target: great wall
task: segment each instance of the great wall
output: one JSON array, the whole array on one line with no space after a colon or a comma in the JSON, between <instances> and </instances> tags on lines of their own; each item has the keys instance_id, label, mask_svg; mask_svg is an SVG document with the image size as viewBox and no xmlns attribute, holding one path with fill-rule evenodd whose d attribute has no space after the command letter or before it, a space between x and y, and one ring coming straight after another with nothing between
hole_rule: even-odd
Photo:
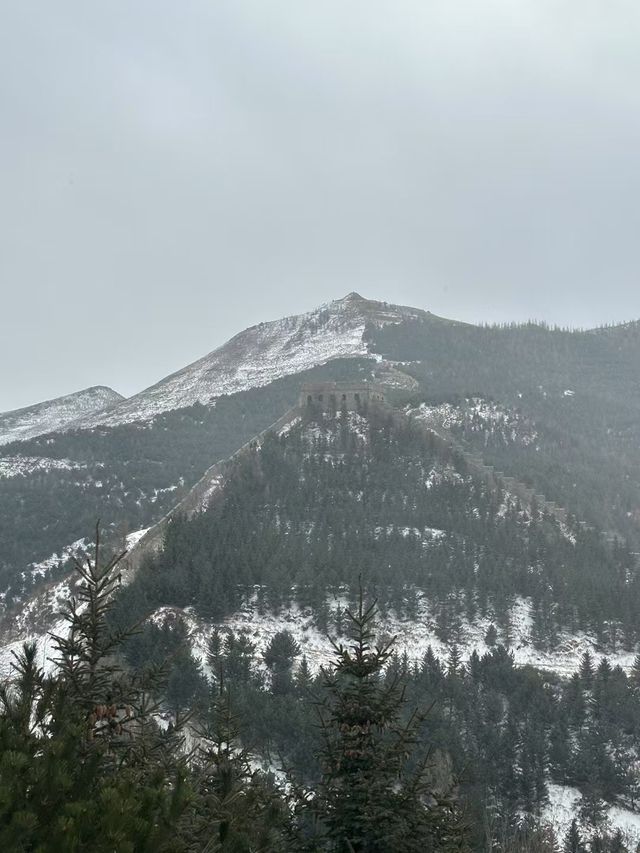
<instances>
[{"instance_id":1,"label":"great wall","mask_svg":"<svg viewBox=\"0 0 640 853\"><path fill-rule=\"evenodd\" d=\"M384 385L372 382L322 382L302 385L297 403L274 423L240 447L233 455L212 465L184 498L158 522L146 532L126 557L124 580L139 566L145 557L160 550L168 523L176 515L191 516L215 500L217 494L222 494L222 483L238 460L251 454L270 433L280 434L299 420L309 407L330 412L342 410L358 411L369 406L381 408L397 422L406 424L407 420L440 442L442 446L463 459L469 470L493 487L502 489L518 499L524 507L549 515L564 525L569 517L568 511L524 483L485 464L481 456L466 449L436 421L414 416L391 405L388 401ZM578 522L582 527L587 527L586 522ZM615 538L612 533L607 539Z\"/></svg>"}]
</instances>

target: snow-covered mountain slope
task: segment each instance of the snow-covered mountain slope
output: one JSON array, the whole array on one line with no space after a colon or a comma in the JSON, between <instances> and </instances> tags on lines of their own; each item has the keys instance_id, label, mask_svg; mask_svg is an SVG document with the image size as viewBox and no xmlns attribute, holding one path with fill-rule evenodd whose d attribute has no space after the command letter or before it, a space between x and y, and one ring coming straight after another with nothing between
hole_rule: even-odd
<instances>
[{"instance_id":1,"label":"snow-covered mountain slope","mask_svg":"<svg viewBox=\"0 0 640 853\"><path fill-rule=\"evenodd\" d=\"M28 439L51 432L64 429L78 419L108 408L125 399L119 394L107 386L94 386L77 392L27 407L2 413L0 413L0 445L15 441Z\"/></svg>"},{"instance_id":2,"label":"snow-covered mountain slope","mask_svg":"<svg viewBox=\"0 0 640 853\"><path fill-rule=\"evenodd\" d=\"M266 385L279 378L306 370L336 358L363 356L369 352L365 337L365 328L399 323L407 319L436 317L422 310L367 300L354 292L344 298L327 304L307 313L253 326L240 333L216 350L151 387L126 400L108 412L83 419L82 426L113 425L152 418L159 413L192 405L197 402L209 405L218 397Z\"/></svg>"},{"instance_id":3,"label":"snow-covered mountain slope","mask_svg":"<svg viewBox=\"0 0 640 853\"><path fill-rule=\"evenodd\" d=\"M6 457L0 457L0 478L27 477L34 474L55 470L69 471L83 467L82 465L71 460L65 459L52 459L44 457L16 456L10 456Z\"/></svg>"}]
</instances>

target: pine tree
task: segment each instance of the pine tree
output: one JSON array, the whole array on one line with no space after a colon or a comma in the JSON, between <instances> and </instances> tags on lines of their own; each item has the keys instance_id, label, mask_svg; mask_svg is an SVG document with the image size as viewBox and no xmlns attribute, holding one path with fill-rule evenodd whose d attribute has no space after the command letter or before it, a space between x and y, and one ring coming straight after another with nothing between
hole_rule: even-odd
<instances>
[{"instance_id":1,"label":"pine tree","mask_svg":"<svg viewBox=\"0 0 640 853\"><path fill-rule=\"evenodd\" d=\"M585 853L585 847L584 847L578 825L577 819L573 818L564 840L563 849L563 853Z\"/></svg>"},{"instance_id":2,"label":"pine tree","mask_svg":"<svg viewBox=\"0 0 640 853\"><path fill-rule=\"evenodd\" d=\"M387 853L392 850L410 852L457 849L461 846L461 834L455 803L429 786L426 759L409 768L407 759L414 756L423 717L413 713L405 724L400 721L406 698L396 682L381 679L394 642L374 647L375 603L365 608L361 592L357 614L347 611L350 645L334 644L335 658L329 670L323 671L326 698L320 705L323 746L320 756L323 774L321 783L310 807L320 826L320 849L337 853Z\"/></svg>"},{"instance_id":3,"label":"pine tree","mask_svg":"<svg viewBox=\"0 0 640 853\"><path fill-rule=\"evenodd\" d=\"M580 816L582 823L599 831L606 823L607 818L605 805L598 790L594 786L590 785L584 792L580 808Z\"/></svg>"},{"instance_id":4,"label":"pine tree","mask_svg":"<svg viewBox=\"0 0 640 853\"><path fill-rule=\"evenodd\" d=\"M271 684L272 692L276 695L285 695L291 691L293 683L292 676L292 670L295 658L300 654L301 648L290 632L285 630L276 633L269 643L263 655L264 661L271 673Z\"/></svg>"},{"instance_id":5,"label":"pine tree","mask_svg":"<svg viewBox=\"0 0 640 853\"><path fill-rule=\"evenodd\" d=\"M485 642L487 646L492 647L496 645L498 637L497 629L493 623L491 623L485 635Z\"/></svg>"},{"instance_id":6,"label":"pine tree","mask_svg":"<svg viewBox=\"0 0 640 853\"><path fill-rule=\"evenodd\" d=\"M82 580L77 596L65 608L67 632L54 637L58 670L50 677L37 667L35 645L27 645L15 660L13 682L2 686L0 696L0 850L90 850L99 853L140 850L181 851L184 847L174 836L178 822L189 806L189 788L186 768L178 752L179 732L167 736L154 722L155 708L150 694L160 685L156 672L144 678L123 672L115 657L124 635L109 629L107 619L111 596L118 582L118 567L122 554L100 565L100 534L96 530L95 559L75 565Z\"/></svg>"},{"instance_id":7,"label":"pine tree","mask_svg":"<svg viewBox=\"0 0 640 853\"><path fill-rule=\"evenodd\" d=\"M306 655L303 655L300 665L295 675L295 687L299 696L304 697L307 695L312 683L313 678L309 664Z\"/></svg>"},{"instance_id":8,"label":"pine tree","mask_svg":"<svg viewBox=\"0 0 640 853\"><path fill-rule=\"evenodd\" d=\"M627 853L627 848L625 844L623 835L622 830L618 827L614 833L610 841L609 853Z\"/></svg>"},{"instance_id":9,"label":"pine tree","mask_svg":"<svg viewBox=\"0 0 640 853\"><path fill-rule=\"evenodd\" d=\"M228 688L224 687L213 699L209 725L199 732L199 745L196 753L194 772L197 783L197 795L194 818L190 816L184 831L194 845L193 849L222 853L247 853L254 850L264 853L287 853L291 835L290 818L285 801L266 774L252 767L250 750L240 743L240 730L238 718L233 712Z\"/></svg>"},{"instance_id":10,"label":"pine tree","mask_svg":"<svg viewBox=\"0 0 640 853\"><path fill-rule=\"evenodd\" d=\"M592 685L594 677L594 670L592 658L588 650L582 654L580 666L580 676L584 689L590 689Z\"/></svg>"},{"instance_id":11,"label":"pine tree","mask_svg":"<svg viewBox=\"0 0 640 853\"><path fill-rule=\"evenodd\" d=\"M458 646L454 643L451 647L448 662L448 676L457 676L461 668L461 654Z\"/></svg>"}]
</instances>

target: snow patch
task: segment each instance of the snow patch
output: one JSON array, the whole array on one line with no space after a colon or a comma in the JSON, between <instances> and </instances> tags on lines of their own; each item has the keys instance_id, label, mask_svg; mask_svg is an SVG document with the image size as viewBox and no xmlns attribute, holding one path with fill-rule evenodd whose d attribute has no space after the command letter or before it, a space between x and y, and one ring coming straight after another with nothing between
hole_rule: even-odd
<instances>
[{"instance_id":1,"label":"snow patch","mask_svg":"<svg viewBox=\"0 0 640 853\"><path fill-rule=\"evenodd\" d=\"M131 533L126 536L126 549L130 550L137 545L139 541L143 538L150 528L149 527L140 529Z\"/></svg>"},{"instance_id":2,"label":"snow patch","mask_svg":"<svg viewBox=\"0 0 640 853\"><path fill-rule=\"evenodd\" d=\"M68 459L55 459L44 457L20 456L10 456L8 457L0 457L0 478L6 478L7 479L20 476L25 477L38 473L44 473L54 470L75 470L87 467L86 466Z\"/></svg>"},{"instance_id":3,"label":"snow patch","mask_svg":"<svg viewBox=\"0 0 640 853\"><path fill-rule=\"evenodd\" d=\"M67 546L60 553L54 552L51 556L40 562L30 564L23 576L27 573L34 577L44 578L52 568L57 567L60 563L64 563L73 557L85 553L87 547L86 538L81 538Z\"/></svg>"},{"instance_id":4,"label":"snow patch","mask_svg":"<svg viewBox=\"0 0 640 853\"><path fill-rule=\"evenodd\" d=\"M543 811L542 817L547 822L551 824L561 845L574 817L579 820L579 812L582 799L581 791L573 787L552 783L548 783L549 802ZM606 810L606 822L610 831L620 830L629 849L634 849L640 841L640 814L615 805L609 805Z\"/></svg>"}]
</instances>

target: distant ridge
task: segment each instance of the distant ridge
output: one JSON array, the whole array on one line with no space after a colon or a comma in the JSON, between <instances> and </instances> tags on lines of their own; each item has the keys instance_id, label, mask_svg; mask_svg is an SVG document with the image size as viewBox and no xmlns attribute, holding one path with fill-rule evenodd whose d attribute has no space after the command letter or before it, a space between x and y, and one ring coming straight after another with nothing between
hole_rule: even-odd
<instances>
[{"instance_id":1,"label":"distant ridge","mask_svg":"<svg viewBox=\"0 0 640 853\"><path fill-rule=\"evenodd\" d=\"M93 386L74 393L38 403L27 407L0 413L0 445L16 441L33 438L46 433L66 428L79 418L108 408L123 400L123 396L107 386Z\"/></svg>"}]
</instances>

